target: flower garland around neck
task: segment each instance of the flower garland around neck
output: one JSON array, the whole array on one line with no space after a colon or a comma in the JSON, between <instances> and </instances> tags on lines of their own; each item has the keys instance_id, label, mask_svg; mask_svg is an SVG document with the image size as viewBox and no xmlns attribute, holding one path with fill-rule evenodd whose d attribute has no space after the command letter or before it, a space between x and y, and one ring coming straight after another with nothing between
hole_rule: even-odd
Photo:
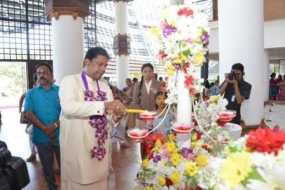
<instances>
[{"instance_id":1,"label":"flower garland around neck","mask_svg":"<svg viewBox=\"0 0 285 190\"><path fill-rule=\"evenodd\" d=\"M89 125L90 123L91 127L95 128L95 138L97 138L97 142L98 146L94 146L92 150L91 151L91 157L94 158L94 157L98 159L98 161L100 161L105 157L106 153L105 142L108 137L107 120L106 114L102 114L104 115L94 115L90 116L89 121ZM98 81L96 81L97 87L98 88L96 97L94 97L94 92L89 90L88 85L87 78L86 80L86 75L83 71L81 74L84 85L86 90L85 93L84 100L87 101L105 101L106 99L106 92L100 91L100 87L99 86Z\"/></svg>"}]
</instances>

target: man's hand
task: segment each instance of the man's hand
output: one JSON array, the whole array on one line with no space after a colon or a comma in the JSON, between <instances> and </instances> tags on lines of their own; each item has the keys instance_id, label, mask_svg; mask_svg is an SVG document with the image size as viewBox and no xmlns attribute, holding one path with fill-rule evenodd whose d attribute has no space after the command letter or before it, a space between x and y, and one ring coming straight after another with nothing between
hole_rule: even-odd
<instances>
[{"instance_id":1,"label":"man's hand","mask_svg":"<svg viewBox=\"0 0 285 190\"><path fill-rule=\"evenodd\" d=\"M225 73L225 81L229 84L237 85L238 83L236 79L235 78L231 80L229 79L228 74L229 73Z\"/></svg>"},{"instance_id":2,"label":"man's hand","mask_svg":"<svg viewBox=\"0 0 285 190\"><path fill-rule=\"evenodd\" d=\"M112 118L115 123L119 122L120 120L124 115L125 114L120 114L118 115L114 113L113 114Z\"/></svg>"},{"instance_id":3,"label":"man's hand","mask_svg":"<svg viewBox=\"0 0 285 190\"><path fill-rule=\"evenodd\" d=\"M109 110L113 110L115 115L119 116L124 114L125 113L125 109L126 109L122 102L118 100L113 100L115 101L108 102L104 102L105 108L105 109Z\"/></svg>"},{"instance_id":4,"label":"man's hand","mask_svg":"<svg viewBox=\"0 0 285 190\"><path fill-rule=\"evenodd\" d=\"M53 124L51 124L46 126L43 128L43 132L46 133L44 134L50 138L55 138L55 132L56 126Z\"/></svg>"}]
</instances>

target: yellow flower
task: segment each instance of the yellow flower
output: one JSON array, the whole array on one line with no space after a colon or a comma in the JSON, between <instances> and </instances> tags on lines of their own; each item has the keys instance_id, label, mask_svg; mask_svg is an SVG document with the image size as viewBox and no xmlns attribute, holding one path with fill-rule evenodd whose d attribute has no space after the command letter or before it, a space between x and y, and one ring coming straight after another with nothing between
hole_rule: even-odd
<instances>
[{"instance_id":1,"label":"yellow flower","mask_svg":"<svg viewBox=\"0 0 285 190\"><path fill-rule=\"evenodd\" d=\"M149 33L157 36L160 36L160 31L158 27L152 27L149 29Z\"/></svg>"},{"instance_id":2,"label":"yellow flower","mask_svg":"<svg viewBox=\"0 0 285 190\"><path fill-rule=\"evenodd\" d=\"M185 171L188 176L192 177L197 175L199 171L199 167L196 162L195 162L192 161L188 162L185 168Z\"/></svg>"},{"instance_id":3,"label":"yellow flower","mask_svg":"<svg viewBox=\"0 0 285 190\"><path fill-rule=\"evenodd\" d=\"M212 103L217 103L220 97L221 96L217 95L215 96L210 96L209 102Z\"/></svg>"},{"instance_id":4,"label":"yellow flower","mask_svg":"<svg viewBox=\"0 0 285 190\"><path fill-rule=\"evenodd\" d=\"M158 140L155 142L155 146L161 148L161 144L162 145L160 140Z\"/></svg>"},{"instance_id":5,"label":"yellow flower","mask_svg":"<svg viewBox=\"0 0 285 190\"><path fill-rule=\"evenodd\" d=\"M168 135L168 137L170 141L174 141L175 139L175 135L171 133L171 134Z\"/></svg>"},{"instance_id":6,"label":"yellow flower","mask_svg":"<svg viewBox=\"0 0 285 190\"><path fill-rule=\"evenodd\" d=\"M159 185L164 186L166 182L165 178L164 177L160 177L158 180Z\"/></svg>"},{"instance_id":7,"label":"yellow flower","mask_svg":"<svg viewBox=\"0 0 285 190\"><path fill-rule=\"evenodd\" d=\"M174 27L178 26L177 25L177 21L176 20L172 20L168 23Z\"/></svg>"},{"instance_id":8,"label":"yellow flower","mask_svg":"<svg viewBox=\"0 0 285 190\"><path fill-rule=\"evenodd\" d=\"M196 141L197 139L197 135L192 135L191 139L192 141Z\"/></svg>"},{"instance_id":9,"label":"yellow flower","mask_svg":"<svg viewBox=\"0 0 285 190\"><path fill-rule=\"evenodd\" d=\"M174 60L173 58L173 62L178 64L182 64L185 63L186 59L187 59L186 56L182 53L180 53Z\"/></svg>"},{"instance_id":10,"label":"yellow flower","mask_svg":"<svg viewBox=\"0 0 285 190\"><path fill-rule=\"evenodd\" d=\"M177 152L177 148L174 142L167 142L169 143L165 143L166 147L169 152Z\"/></svg>"},{"instance_id":11,"label":"yellow flower","mask_svg":"<svg viewBox=\"0 0 285 190\"><path fill-rule=\"evenodd\" d=\"M191 147L201 147L203 144L199 142L191 142Z\"/></svg>"},{"instance_id":12,"label":"yellow flower","mask_svg":"<svg viewBox=\"0 0 285 190\"><path fill-rule=\"evenodd\" d=\"M180 181L180 176L179 172L174 172L170 177L170 178L173 183L174 184L178 184Z\"/></svg>"},{"instance_id":13,"label":"yellow flower","mask_svg":"<svg viewBox=\"0 0 285 190\"><path fill-rule=\"evenodd\" d=\"M207 157L204 155L198 155L196 159L199 166L203 167L207 165L208 164Z\"/></svg>"},{"instance_id":14,"label":"yellow flower","mask_svg":"<svg viewBox=\"0 0 285 190\"><path fill-rule=\"evenodd\" d=\"M246 178L252 171L252 162L250 154L246 152L238 152L230 154L222 165L221 170L221 176L224 180L229 182L232 188L234 185L239 184L246 179Z\"/></svg>"},{"instance_id":15,"label":"yellow flower","mask_svg":"<svg viewBox=\"0 0 285 190\"><path fill-rule=\"evenodd\" d=\"M169 76L173 76L175 72L175 70L171 70L167 69L166 74Z\"/></svg>"},{"instance_id":16,"label":"yellow flower","mask_svg":"<svg viewBox=\"0 0 285 190\"><path fill-rule=\"evenodd\" d=\"M168 76L170 76L174 75L175 71L175 67L171 64L169 64L168 63L166 72Z\"/></svg>"},{"instance_id":17,"label":"yellow flower","mask_svg":"<svg viewBox=\"0 0 285 190\"><path fill-rule=\"evenodd\" d=\"M174 154L171 154L170 160L173 166L175 166L179 165L181 161L181 157L180 154L176 153L172 153Z\"/></svg>"},{"instance_id":18,"label":"yellow flower","mask_svg":"<svg viewBox=\"0 0 285 190\"><path fill-rule=\"evenodd\" d=\"M155 146L152 150L155 152L159 152L160 151L160 147Z\"/></svg>"},{"instance_id":19,"label":"yellow flower","mask_svg":"<svg viewBox=\"0 0 285 190\"><path fill-rule=\"evenodd\" d=\"M143 168L144 167L147 167L149 164L149 160L148 159L144 159L142 163Z\"/></svg>"},{"instance_id":20,"label":"yellow flower","mask_svg":"<svg viewBox=\"0 0 285 190\"><path fill-rule=\"evenodd\" d=\"M146 190L152 190L154 189L150 186L146 186L145 189Z\"/></svg>"},{"instance_id":21,"label":"yellow flower","mask_svg":"<svg viewBox=\"0 0 285 190\"><path fill-rule=\"evenodd\" d=\"M160 140L158 140L155 142L155 146L152 150L156 152L157 152L161 149L162 145Z\"/></svg>"},{"instance_id":22,"label":"yellow flower","mask_svg":"<svg viewBox=\"0 0 285 190\"><path fill-rule=\"evenodd\" d=\"M193 64L196 66L201 66L203 64L204 58L204 53L199 52L201 53L197 53L194 55L194 59Z\"/></svg>"}]
</instances>

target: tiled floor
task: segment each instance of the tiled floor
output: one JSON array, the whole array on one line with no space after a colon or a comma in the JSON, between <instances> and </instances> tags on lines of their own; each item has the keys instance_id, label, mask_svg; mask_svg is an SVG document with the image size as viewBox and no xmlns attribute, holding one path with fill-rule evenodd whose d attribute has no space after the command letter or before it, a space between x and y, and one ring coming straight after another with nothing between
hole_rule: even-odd
<instances>
[{"instance_id":1,"label":"tiled floor","mask_svg":"<svg viewBox=\"0 0 285 190\"><path fill-rule=\"evenodd\" d=\"M140 157L139 144L131 141L130 139L127 139L131 148L121 148L118 144L114 144L113 149L113 165L115 170L117 187L116 190L133 190L136 184L134 180L136 176L138 169L140 166ZM30 154L28 136L25 132L25 125L19 123L20 115L17 108L11 108L7 109L1 109L2 117L2 125L0 129L0 139L6 142L10 151L13 156L17 156L26 159ZM30 183L23 190L45 190L46 188L45 180L42 172L41 165L38 158L35 162L27 163L30 179ZM60 183L60 174L56 174L57 178L58 184Z\"/></svg>"}]
</instances>

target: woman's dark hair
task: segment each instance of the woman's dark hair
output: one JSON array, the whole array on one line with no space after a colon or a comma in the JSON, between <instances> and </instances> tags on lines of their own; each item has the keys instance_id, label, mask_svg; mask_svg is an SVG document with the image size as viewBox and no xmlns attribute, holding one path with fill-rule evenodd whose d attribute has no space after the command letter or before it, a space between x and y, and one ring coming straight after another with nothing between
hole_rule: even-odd
<instances>
[{"instance_id":1,"label":"woman's dark hair","mask_svg":"<svg viewBox=\"0 0 285 190\"><path fill-rule=\"evenodd\" d=\"M44 66L48 67L49 72L52 73L52 69L50 65L51 64L46 63L48 62L43 62L38 64L37 64L35 68L36 70L37 71L39 67Z\"/></svg>"},{"instance_id":2,"label":"woman's dark hair","mask_svg":"<svg viewBox=\"0 0 285 190\"><path fill-rule=\"evenodd\" d=\"M166 99L168 97L167 94L167 92L159 91L155 94L155 100L161 95L163 95ZM156 105L156 109L158 109L158 105L156 103L155 107Z\"/></svg>"},{"instance_id":3,"label":"woman's dark hair","mask_svg":"<svg viewBox=\"0 0 285 190\"><path fill-rule=\"evenodd\" d=\"M148 67L151 68L152 72L154 70L153 65L150 63L147 63L143 64L141 68L141 71L142 73L144 69ZM143 76L142 74L139 88L139 92L138 96L142 95L141 94L141 90L143 83L143 78L144 80Z\"/></svg>"},{"instance_id":4,"label":"woman's dark hair","mask_svg":"<svg viewBox=\"0 0 285 190\"><path fill-rule=\"evenodd\" d=\"M276 73L273 73L269 76L271 77L275 77L276 75Z\"/></svg>"},{"instance_id":5,"label":"woman's dark hair","mask_svg":"<svg viewBox=\"0 0 285 190\"><path fill-rule=\"evenodd\" d=\"M105 49L101 47L93 47L95 48L90 48L86 53L84 60L85 61L87 59L91 60L95 58L99 55L105 56L106 58L110 59L110 57ZM83 61L83 66L84 68L85 64Z\"/></svg>"}]
</instances>

